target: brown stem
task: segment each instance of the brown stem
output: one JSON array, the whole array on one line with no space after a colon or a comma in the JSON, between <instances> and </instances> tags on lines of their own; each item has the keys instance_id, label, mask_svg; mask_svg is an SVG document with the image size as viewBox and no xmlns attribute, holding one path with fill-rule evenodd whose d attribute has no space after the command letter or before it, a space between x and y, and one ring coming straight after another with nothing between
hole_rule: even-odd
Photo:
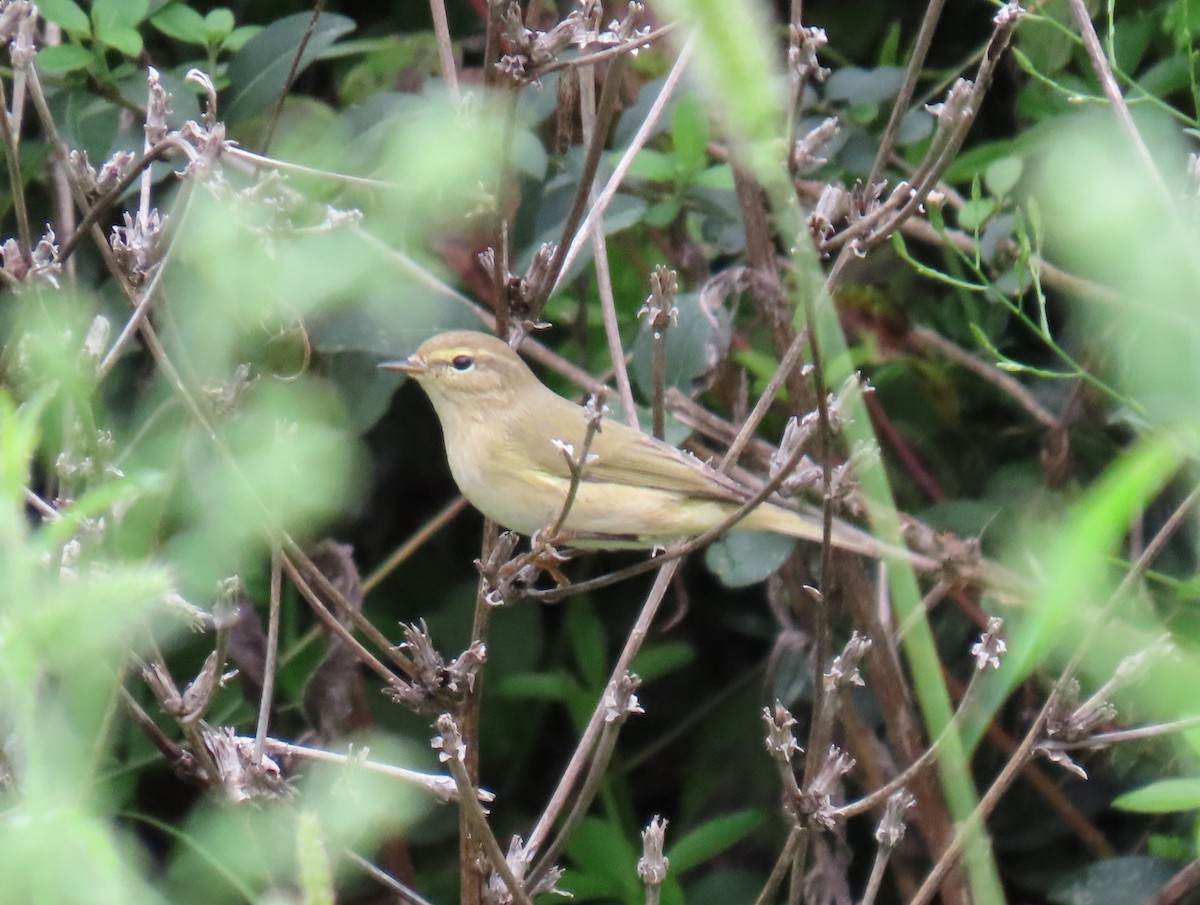
<instances>
[{"instance_id":1,"label":"brown stem","mask_svg":"<svg viewBox=\"0 0 1200 905\"><path fill-rule=\"evenodd\" d=\"M1157 167L1152 154L1142 138L1107 60L1092 22L1091 16L1082 0L1067 0L1079 30L1087 56L1109 102L1119 125L1159 191L1162 199L1173 207L1174 198Z\"/></svg>"},{"instance_id":2,"label":"brown stem","mask_svg":"<svg viewBox=\"0 0 1200 905\"><path fill-rule=\"evenodd\" d=\"M885 127L876 156L866 179L866 184L870 185L878 180L889 157L901 122L908 111L908 107L923 69L923 65L944 6L944 0L929 0L919 31L908 60L904 80L896 97L888 122Z\"/></svg>"},{"instance_id":3,"label":"brown stem","mask_svg":"<svg viewBox=\"0 0 1200 905\"><path fill-rule=\"evenodd\" d=\"M481 835L475 815L464 806L459 813L460 902L464 905L478 905L483 899L483 877L475 867L480 847L486 848L486 839ZM465 752L461 765L466 780L471 788L478 788L480 783L480 720L484 673L482 668L476 675L461 703L458 721ZM493 606L487 601L487 582L482 574L478 580L470 644L480 643L486 646ZM495 522L488 518L484 524L481 547L480 562L488 562L499 532ZM485 835L492 835L484 822Z\"/></svg>"},{"instance_id":4,"label":"brown stem","mask_svg":"<svg viewBox=\"0 0 1200 905\"><path fill-rule=\"evenodd\" d=\"M461 98L455 61L447 14L444 0L430 0L431 13L438 50L439 60L442 76L454 107L458 108L461 103Z\"/></svg>"},{"instance_id":5,"label":"brown stem","mask_svg":"<svg viewBox=\"0 0 1200 905\"><path fill-rule=\"evenodd\" d=\"M281 555L277 541L272 544L271 557L270 589L267 638L259 710L255 736L253 763L258 765L262 761L271 710L278 652L278 643L281 603Z\"/></svg>"},{"instance_id":6,"label":"brown stem","mask_svg":"<svg viewBox=\"0 0 1200 905\"><path fill-rule=\"evenodd\" d=\"M268 122L267 130L260 149L263 154L268 152L272 139L281 117L286 98L294 83L302 56L310 41L318 21L323 12L326 0L316 0L310 20L293 57L285 83Z\"/></svg>"},{"instance_id":7,"label":"brown stem","mask_svg":"<svg viewBox=\"0 0 1200 905\"><path fill-rule=\"evenodd\" d=\"M19 249L23 262L28 266L31 262L31 255L33 244L20 168L18 137L9 114L7 95L2 79L0 79L0 138L3 142L8 172L13 209L17 224Z\"/></svg>"},{"instance_id":8,"label":"brown stem","mask_svg":"<svg viewBox=\"0 0 1200 905\"><path fill-rule=\"evenodd\" d=\"M282 558L282 566L284 570L318 617L332 632L340 637L354 652L357 658L390 685L396 681L396 675L364 647L341 623L320 598L289 556Z\"/></svg>"},{"instance_id":9,"label":"brown stem","mask_svg":"<svg viewBox=\"0 0 1200 905\"><path fill-rule=\"evenodd\" d=\"M645 641L662 600L678 567L678 559L662 565L635 624L611 673L609 681L554 792L529 836L526 848L531 853L539 851L544 845L555 822L562 811L594 750L605 722L604 701L610 690L615 688L629 670L630 663Z\"/></svg>"}]
</instances>

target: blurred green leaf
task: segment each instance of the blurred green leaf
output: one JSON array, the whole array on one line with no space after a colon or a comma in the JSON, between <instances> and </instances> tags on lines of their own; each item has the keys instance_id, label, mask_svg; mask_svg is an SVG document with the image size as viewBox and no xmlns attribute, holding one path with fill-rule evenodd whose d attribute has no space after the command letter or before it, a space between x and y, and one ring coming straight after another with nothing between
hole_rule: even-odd
<instances>
[{"instance_id":1,"label":"blurred green leaf","mask_svg":"<svg viewBox=\"0 0 1200 905\"><path fill-rule=\"evenodd\" d=\"M151 16L150 21L155 28L174 39L194 45L205 46L208 42L205 19L185 2L179 0L165 6Z\"/></svg>"},{"instance_id":2,"label":"blurred green leaf","mask_svg":"<svg viewBox=\"0 0 1200 905\"><path fill-rule=\"evenodd\" d=\"M1122 16L1111 31L1117 66L1126 73L1136 73L1160 27L1160 21L1152 11L1147 10L1135 14Z\"/></svg>"},{"instance_id":3,"label":"blurred green leaf","mask_svg":"<svg viewBox=\"0 0 1200 905\"><path fill-rule=\"evenodd\" d=\"M204 18L204 25L208 39L212 43L218 43L225 39L233 32L236 23L232 11L227 8L219 7L209 11Z\"/></svg>"},{"instance_id":4,"label":"blurred green leaf","mask_svg":"<svg viewBox=\"0 0 1200 905\"><path fill-rule=\"evenodd\" d=\"M1016 32L1015 43L1039 72L1048 77L1053 77L1067 66L1076 43L1071 39L1070 34L1060 23L1068 18L1070 14L1066 0L1050 0L1039 9L1039 16L1028 18Z\"/></svg>"},{"instance_id":5,"label":"blurred green leaf","mask_svg":"<svg viewBox=\"0 0 1200 905\"><path fill-rule=\"evenodd\" d=\"M1040 543L1046 554L1047 571L1032 605L1024 612L1018 625L1010 630L1009 653L980 693L983 703L975 719L969 721L962 734L973 743L982 729L981 721L992 714L1006 696L1055 647L1072 643L1079 636L1076 631L1064 632L1064 625L1087 625L1108 594L1108 557L1131 523L1177 469L1181 452L1175 439L1160 437L1144 440L1116 461L1068 511L1060 525L1040 524L1046 538L1035 542L1030 535L1020 538L1024 544ZM1035 528L1025 526L1032 535Z\"/></svg>"},{"instance_id":6,"label":"blurred green leaf","mask_svg":"<svg viewBox=\"0 0 1200 905\"><path fill-rule=\"evenodd\" d=\"M457 329L479 329L482 325L477 315L466 305L438 295L416 284L407 284L382 292L373 293L355 304L340 306L312 323L310 330L314 348L322 353L360 352L374 356L380 361L405 357L425 340L438 333Z\"/></svg>"},{"instance_id":7,"label":"blurred green leaf","mask_svg":"<svg viewBox=\"0 0 1200 905\"><path fill-rule=\"evenodd\" d=\"M783 80L779 75L765 7L717 0L665 0L663 8L670 16L696 24L696 65L692 68L704 90L728 119L728 125L739 138L754 141L773 139L779 135L783 108ZM771 149L761 147L762 159L753 161L751 166L768 166Z\"/></svg>"},{"instance_id":8,"label":"blurred green leaf","mask_svg":"<svg viewBox=\"0 0 1200 905\"><path fill-rule=\"evenodd\" d=\"M636 876L637 851L615 824L590 817L584 819L567 843L567 852L574 865L561 885L574 893L575 898L585 901L601 898L617 898L625 902L636 901L641 892L641 885Z\"/></svg>"},{"instance_id":9,"label":"blurred green leaf","mask_svg":"<svg viewBox=\"0 0 1200 905\"><path fill-rule=\"evenodd\" d=\"M565 626L568 640L586 687L594 692L604 688L608 678L607 630L590 603L581 601L579 606L574 605L568 609Z\"/></svg>"},{"instance_id":10,"label":"blurred green leaf","mask_svg":"<svg viewBox=\"0 0 1200 905\"><path fill-rule=\"evenodd\" d=\"M1184 50L1190 47L1195 41L1195 37L1200 31L1200 12L1187 0L1175 0L1166 5L1166 9L1161 21L1162 30L1170 35L1177 49ZM1126 24L1122 19L1122 27Z\"/></svg>"},{"instance_id":11,"label":"blurred green leaf","mask_svg":"<svg viewBox=\"0 0 1200 905\"><path fill-rule=\"evenodd\" d=\"M636 155L629 169L628 174L631 178L642 179L654 182L670 182L674 180L676 171L676 164L675 157L668 153L648 148L642 148Z\"/></svg>"},{"instance_id":12,"label":"blurred green leaf","mask_svg":"<svg viewBox=\"0 0 1200 905\"><path fill-rule=\"evenodd\" d=\"M726 905L733 902L753 902L761 891L763 884L761 876L758 872L747 867L737 866L722 866L713 871L696 877L694 881L689 880L686 890L686 900L689 905Z\"/></svg>"},{"instance_id":13,"label":"blurred green leaf","mask_svg":"<svg viewBox=\"0 0 1200 905\"><path fill-rule=\"evenodd\" d=\"M997 161L1010 157L1014 149L1014 143L1008 140L985 143L970 149L957 156L947 169L943 178L952 184L962 184L985 172L988 166Z\"/></svg>"},{"instance_id":14,"label":"blurred green leaf","mask_svg":"<svg viewBox=\"0 0 1200 905\"><path fill-rule=\"evenodd\" d=\"M681 203L674 198L668 198L649 206L645 211L643 218L644 222L649 226L662 229L667 227L678 217L681 210Z\"/></svg>"},{"instance_id":15,"label":"blurred green leaf","mask_svg":"<svg viewBox=\"0 0 1200 905\"><path fill-rule=\"evenodd\" d=\"M933 134L935 125L935 118L926 109L915 109L905 114L901 121L897 136L897 144L903 148L924 140Z\"/></svg>"},{"instance_id":16,"label":"blurred green leaf","mask_svg":"<svg viewBox=\"0 0 1200 905\"><path fill-rule=\"evenodd\" d=\"M1142 813L1161 814L1200 809L1200 778L1190 777L1179 777L1152 782L1140 788L1120 795L1113 801L1112 806L1120 810Z\"/></svg>"},{"instance_id":17,"label":"blurred green leaf","mask_svg":"<svg viewBox=\"0 0 1200 905\"><path fill-rule=\"evenodd\" d=\"M696 175L693 181L695 185L708 188L732 191L735 187L735 183L732 168L727 164L719 164L705 169Z\"/></svg>"},{"instance_id":18,"label":"blurred green leaf","mask_svg":"<svg viewBox=\"0 0 1200 905\"><path fill-rule=\"evenodd\" d=\"M48 21L58 24L66 31L74 36L87 36L91 34L91 21L88 16L79 5L71 0L46 0L37 4L40 12Z\"/></svg>"},{"instance_id":19,"label":"blurred green leaf","mask_svg":"<svg viewBox=\"0 0 1200 905\"><path fill-rule=\"evenodd\" d=\"M37 54L37 66L40 72L62 74L85 68L92 64L95 58L92 52L87 48L74 44L64 44L60 45L43 47Z\"/></svg>"},{"instance_id":20,"label":"blurred green leaf","mask_svg":"<svg viewBox=\"0 0 1200 905\"><path fill-rule=\"evenodd\" d=\"M581 691L577 682L568 676L558 673L525 673L505 677L497 685L496 693L506 698L564 703L568 702Z\"/></svg>"},{"instance_id":21,"label":"blurred green leaf","mask_svg":"<svg viewBox=\"0 0 1200 905\"><path fill-rule=\"evenodd\" d=\"M149 11L149 0L92 0L91 17L98 34L105 29L122 27L133 28L145 19Z\"/></svg>"},{"instance_id":22,"label":"blurred green leaf","mask_svg":"<svg viewBox=\"0 0 1200 905\"><path fill-rule=\"evenodd\" d=\"M1038 195L1048 234L1055 237L1054 247L1061 260L1078 273L1116 288L1121 296L1118 304L1083 308L1079 312L1097 331L1122 337L1113 347L1109 379L1136 399L1147 417L1162 425L1195 419L1195 398L1200 389L1200 361L1190 353L1200 344L1200 322L1194 315L1194 300L1200 292L1200 265L1193 253L1197 235L1193 225L1182 222L1169 193L1147 170L1110 118L1096 115L1075 117L1060 124L1051 142L1052 152L1046 157ZM1186 153L1173 126L1160 117L1144 117L1141 127L1148 145L1164 160ZM1106 186L1103 192L1091 191L1098 181Z\"/></svg>"},{"instance_id":23,"label":"blurred green leaf","mask_svg":"<svg viewBox=\"0 0 1200 905\"><path fill-rule=\"evenodd\" d=\"M692 830L668 847L666 852L672 872L681 874L701 865L733 846L760 827L767 819L767 814L759 810L749 809L715 817Z\"/></svg>"},{"instance_id":24,"label":"blurred green leaf","mask_svg":"<svg viewBox=\"0 0 1200 905\"><path fill-rule=\"evenodd\" d=\"M261 32L261 26L254 25L250 26L241 26L234 29L222 43L222 50L229 52L235 52L243 48L249 41L252 38Z\"/></svg>"},{"instance_id":25,"label":"blurred green leaf","mask_svg":"<svg viewBox=\"0 0 1200 905\"><path fill-rule=\"evenodd\" d=\"M1165 96L1177 91L1187 90L1191 84L1192 76L1190 59L1186 54L1180 53L1156 62L1139 75L1139 85L1143 91L1156 96Z\"/></svg>"},{"instance_id":26,"label":"blurred green leaf","mask_svg":"<svg viewBox=\"0 0 1200 905\"><path fill-rule=\"evenodd\" d=\"M312 812L302 811L297 821L296 861L299 868L299 885L304 905L334 905L336 899L330 860L322 838L324 834L320 822Z\"/></svg>"},{"instance_id":27,"label":"blurred green leaf","mask_svg":"<svg viewBox=\"0 0 1200 905\"><path fill-rule=\"evenodd\" d=\"M1177 867L1167 862L1146 856L1124 856L1097 862L1074 871L1064 880L1057 883L1050 893L1049 900L1056 905L1126 905L1130 903L1147 901L1165 885L1176 872Z\"/></svg>"},{"instance_id":28,"label":"blurred green leaf","mask_svg":"<svg viewBox=\"0 0 1200 905\"><path fill-rule=\"evenodd\" d=\"M899 90L903 79L904 71L901 67L886 66L873 69L865 69L854 67L842 67L833 72L825 83L824 95L826 102L843 103L852 105L869 104L875 105L893 98Z\"/></svg>"},{"instance_id":29,"label":"blurred green leaf","mask_svg":"<svg viewBox=\"0 0 1200 905\"><path fill-rule=\"evenodd\" d=\"M961 229L968 232L975 232L980 230L996 209L996 202L990 198L979 198L966 201L959 210L957 214L958 224Z\"/></svg>"},{"instance_id":30,"label":"blurred green leaf","mask_svg":"<svg viewBox=\"0 0 1200 905\"><path fill-rule=\"evenodd\" d=\"M133 57L140 55L143 47L141 35L134 27L120 24L103 24L96 22L94 37L97 41L128 56Z\"/></svg>"},{"instance_id":31,"label":"blurred green leaf","mask_svg":"<svg viewBox=\"0 0 1200 905\"><path fill-rule=\"evenodd\" d=\"M638 652L631 664L630 670L639 676L645 684L677 671L695 660L697 652L690 643L679 642L648 644Z\"/></svg>"},{"instance_id":32,"label":"blurred green leaf","mask_svg":"<svg viewBox=\"0 0 1200 905\"><path fill-rule=\"evenodd\" d=\"M988 164L984 173L984 181L990 193L997 198L1008 195L1014 188L1024 172L1024 162L1021 157L1012 156L997 159Z\"/></svg>"},{"instance_id":33,"label":"blurred green leaf","mask_svg":"<svg viewBox=\"0 0 1200 905\"><path fill-rule=\"evenodd\" d=\"M708 159L707 148L709 137L707 115L696 98L687 97L682 99L676 104L672 114L672 140L677 162L684 178L688 178L704 169Z\"/></svg>"}]
</instances>

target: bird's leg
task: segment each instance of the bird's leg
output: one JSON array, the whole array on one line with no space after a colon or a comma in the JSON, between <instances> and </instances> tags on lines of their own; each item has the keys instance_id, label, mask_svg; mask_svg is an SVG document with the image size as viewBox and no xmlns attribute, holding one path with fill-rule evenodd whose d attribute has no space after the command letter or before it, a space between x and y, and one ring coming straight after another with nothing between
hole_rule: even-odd
<instances>
[{"instance_id":1,"label":"bird's leg","mask_svg":"<svg viewBox=\"0 0 1200 905\"><path fill-rule=\"evenodd\" d=\"M531 547L529 553L524 555L528 558L528 568L534 568L547 573L560 589L570 583L559 567L574 556L574 551L562 550L557 546L561 541L560 535L537 531L531 539Z\"/></svg>"},{"instance_id":2,"label":"bird's leg","mask_svg":"<svg viewBox=\"0 0 1200 905\"><path fill-rule=\"evenodd\" d=\"M570 551L559 550L552 538L544 537L542 532L537 532L531 540L531 550L513 556L518 537L510 532L504 532L494 549L494 555L485 563L477 560L476 564L488 587L486 595L489 603L500 606L512 599L514 592L520 593L521 588L534 585L543 572L551 576L560 589L570 583L559 567L575 555Z\"/></svg>"}]
</instances>

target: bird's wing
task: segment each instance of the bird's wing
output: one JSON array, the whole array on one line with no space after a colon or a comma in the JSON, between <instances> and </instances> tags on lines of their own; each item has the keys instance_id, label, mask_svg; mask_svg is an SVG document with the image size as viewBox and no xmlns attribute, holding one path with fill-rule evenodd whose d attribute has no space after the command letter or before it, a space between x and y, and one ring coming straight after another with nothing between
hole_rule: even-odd
<instances>
[{"instance_id":1,"label":"bird's wing","mask_svg":"<svg viewBox=\"0 0 1200 905\"><path fill-rule=\"evenodd\" d=\"M594 436L589 453L594 459L585 466L582 481L592 483L607 483L664 490L696 497L739 503L748 498L745 490L734 481L717 473L694 457L624 424L605 418L600 431ZM534 463L548 474L566 478L569 474L562 452L551 444L535 444L540 447ZM575 406L579 417L572 421L569 437L558 438L572 444L577 456L586 430L582 411Z\"/></svg>"}]
</instances>

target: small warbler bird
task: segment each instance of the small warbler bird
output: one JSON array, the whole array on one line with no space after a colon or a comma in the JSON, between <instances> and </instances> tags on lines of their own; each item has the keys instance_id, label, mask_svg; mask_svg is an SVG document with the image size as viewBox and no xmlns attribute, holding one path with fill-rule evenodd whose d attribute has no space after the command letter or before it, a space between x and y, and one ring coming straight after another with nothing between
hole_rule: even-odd
<instances>
[{"instance_id":1,"label":"small warbler bird","mask_svg":"<svg viewBox=\"0 0 1200 905\"><path fill-rule=\"evenodd\" d=\"M433 404L442 427L451 473L461 492L478 510L504 527L527 536L555 525L560 519L573 477L568 457L580 453L589 427L585 409L548 389L508 344L493 336L467 330L434 335L406 360L381 364L382 368L401 371L416 379ZM701 534L721 523L752 495L745 488L680 450L619 422L603 417L583 463L576 494L562 522L558 538L578 547L609 548L650 547ZM735 528L775 532L817 542L822 540L821 517L766 502L749 511ZM881 545L860 529L838 521L831 537L835 546L871 556L881 555Z\"/></svg>"}]
</instances>

